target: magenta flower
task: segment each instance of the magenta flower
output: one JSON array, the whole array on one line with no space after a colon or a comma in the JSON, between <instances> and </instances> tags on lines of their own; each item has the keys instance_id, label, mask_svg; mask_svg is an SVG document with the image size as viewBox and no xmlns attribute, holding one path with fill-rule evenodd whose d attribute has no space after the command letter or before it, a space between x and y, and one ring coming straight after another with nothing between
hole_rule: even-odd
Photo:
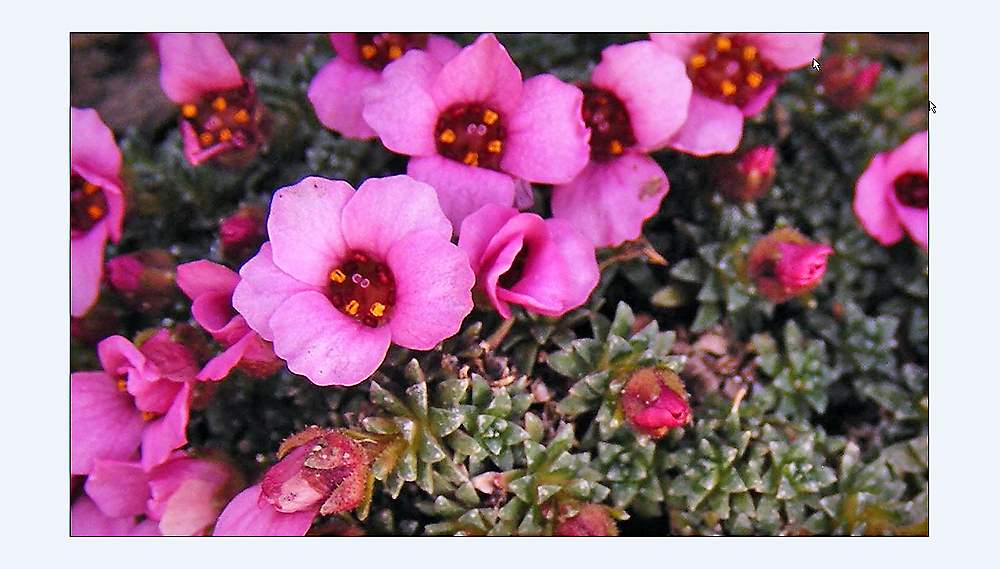
<instances>
[{"instance_id":1,"label":"magenta flower","mask_svg":"<svg viewBox=\"0 0 1000 569\"><path fill-rule=\"evenodd\" d=\"M521 73L493 34L484 34L443 65L434 56L413 49L385 68L380 81L365 88L363 116L389 150L412 156L406 172L415 179L429 184L438 191L441 207L456 228L468 214L489 202L509 207L514 202L516 179L549 184L566 184L585 166L589 152L587 130L580 116L582 92L550 75L541 75L522 82Z\"/></svg>"},{"instance_id":2,"label":"magenta flower","mask_svg":"<svg viewBox=\"0 0 1000 569\"><path fill-rule=\"evenodd\" d=\"M425 33L330 33L330 39L337 56L322 67L309 85L308 96L322 124L346 137L363 140L375 137L376 133L365 121L362 115L362 89L379 80L384 67L412 49L421 49L442 64L459 52L461 48L450 39Z\"/></svg>"},{"instance_id":3,"label":"magenta flower","mask_svg":"<svg viewBox=\"0 0 1000 569\"><path fill-rule=\"evenodd\" d=\"M744 119L760 112L774 94L786 71L806 66L819 55L823 37L823 33L736 33L732 34L686 33L651 33L651 38L654 43L685 62L688 74L694 87L686 122L668 143L671 148L698 156L733 152L741 140Z\"/></svg>"},{"instance_id":4,"label":"magenta flower","mask_svg":"<svg viewBox=\"0 0 1000 569\"><path fill-rule=\"evenodd\" d=\"M174 451L165 462L147 471L139 463L115 460L97 460L84 486L87 495L104 515L110 518L131 519L141 515L157 523L158 532L163 535L195 536L204 534L214 523L223 507L233 495L231 479L240 477L233 467L221 461L194 458L182 451Z\"/></svg>"},{"instance_id":5,"label":"magenta flower","mask_svg":"<svg viewBox=\"0 0 1000 569\"><path fill-rule=\"evenodd\" d=\"M691 419L691 412L683 382L679 376L670 370L661 368L643 368L633 374L627 381L622 391L620 403L626 419L636 432L654 438L662 438L670 429L686 424Z\"/></svg>"},{"instance_id":6,"label":"magenta flower","mask_svg":"<svg viewBox=\"0 0 1000 569\"><path fill-rule=\"evenodd\" d=\"M82 536L102 537L109 536L142 536L149 537L162 535L159 531L157 522L149 519L139 520L138 516L114 517L104 514L91 498L86 495L82 495L73 502L70 511L70 535L75 537Z\"/></svg>"},{"instance_id":7,"label":"magenta flower","mask_svg":"<svg viewBox=\"0 0 1000 569\"><path fill-rule=\"evenodd\" d=\"M607 47L602 53L602 60L592 71L591 84L583 87L582 117L590 132L590 162L570 183L554 186L551 205L553 217L566 219L588 237L595 247L616 246L640 236L643 222L655 214L669 189L669 183L665 173L646 153L661 149L685 121L691 94L691 83L686 76L683 64L648 41Z\"/></svg>"},{"instance_id":8,"label":"magenta flower","mask_svg":"<svg viewBox=\"0 0 1000 569\"><path fill-rule=\"evenodd\" d=\"M71 276L71 317L83 316L96 302L101 284L105 244L109 237L116 242L120 239L124 212L123 184L120 179L122 156L111 131L103 122L95 110L71 108L70 238Z\"/></svg>"},{"instance_id":9,"label":"magenta flower","mask_svg":"<svg viewBox=\"0 0 1000 569\"><path fill-rule=\"evenodd\" d=\"M190 163L196 166L211 159L217 159L220 163L233 166L243 165L251 159L264 141L265 108L257 102L254 85L243 76L217 33L151 33L150 36L156 45L161 63L160 84L167 97L181 107L181 129L185 155Z\"/></svg>"},{"instance_id":10,"label":"magenta flower","mask_svg":"<svg viewBox=\"0 0 1000 569\"><path fill-rule=\"evenodd\" d=\"M356 192L347 182L311 177L275 192L267 224L270 240L240 271L241 278L233 295L233 305L253 330L274 344L275 353L287 362L290 371L304 375L317 385L354 385L368 378L382 363L390 343L425 351L457 332L463 319L472 309L471 289L475 280L466 255L449 241L453 229L438 204L434 188L405 176L366 180Z\"/></svg>"},{"instance_id":11,"label":"magenta flower","mask_svg":"<svg viewBox=\"0 0 1000 569\"><path fill-rule=\"evenodd\" d=\"M317 514L326 515L344 512L356 508L364 498L369 471L369 460L365 451L359 443L337 430L324 430L317 427L311 427L305 431L294 435L284 442L279 450L280 461L268 470L260 483L250 487L236 496L219 516L214 535L305 535Z\"/></svg>"},{"instance_id":12,"label":"magenta flower","mask_svg":"<svg viewBox=\"0 0 1000 569\"><path fill-rule=\"evenodd\" d=\"M928 173L928 131L922 131L915 134L894 150L877 154L857 181L853 209L866 232L884 246L891 245L902 239L905 230L912 240L926 249L928 245L929 184Z\"/></svg>"},{"instance_id":13,"label":"magenta flower","mask_svg":"<svg viewBox=\"0 0 1000 569\"><path fill-rule=\"evenodd\" d=\"M774 146L757 146L738 155L724 156L717 159L712 165L711 171L713 182L728 199L737 202L750 202L761 198L770 190L776 177L776 171L775 166L777 151Z\"/></svg>"},{"instance_id":14,"label":"magenta flower","mask_svg":"<svg viewBox=\"0 0 1000 569\"><path fill-rule=\"evenodd\" d=\"M463 220L458 245L469 257L471 265L477 276L477 288L484 290L491 303L504 318L511 318L509 303L521 305L531 312L548 316L560 316L584 303L600 279L593 245L567 221L558 219L544 219L533 213L519 213L515 208L488 204Z\"/></svg>"},{"instance_id":15,"label":"magenta flower","mask_svg":"<svg viewBox=\"0 0 1000 569\"><path fill-rule=\"evenodd\" d=\"M98 355L104 371L71 373L71 473L76 474L89 474L96 460L103 459L129 461L140 459L144 468L148 470L165 461L171 452L187 443L186 430L193 387L198 369L194 356L186 347L171 340L167 330L160 330L138 348L122 336L111 336L98 344Z\"/></svg>"},{"instance_id":16,"label":"magenta flower","mask_svg":"<svg viewBox=\"0 0 1000 569\"><path fill-rule=\"evenodd\" d=\"M230 269L206 260L201 260L177 266L177 285L192 301L192 314L199 325L226 347L224 351L209 361L199 373L197 377L202 380L221 380L235 367L252 376L265 377L273 373L283 366L283 362L274 353L271 343L264 340L248 326L244 317L238 314L232 305L233 293L241 277Z\"/></svg>"},{"instance_id":17,"label":"magenta flower","mask_svg":"<svg viewBox=\"0 0 1000 569\"><path fill-rule=\"evenodd\" d=\"M799 232L791 228L781 228L775 230L756 241L747 258L747 273L756 285L760 293L776 302L782 302L796 296L800 296L810 291L820 283L825 272L827 259L834 251L828 246L811 242Z\"/></svg>"}]
</instances>

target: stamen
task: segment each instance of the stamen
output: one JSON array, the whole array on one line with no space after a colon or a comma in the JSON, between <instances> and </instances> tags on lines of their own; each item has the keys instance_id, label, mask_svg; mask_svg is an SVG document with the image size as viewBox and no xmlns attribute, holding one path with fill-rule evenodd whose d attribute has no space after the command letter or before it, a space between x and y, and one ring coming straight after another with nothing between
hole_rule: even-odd
<instances>
[{"instance_id":1,"label":"stamen","mask_svg":"<svg viewBox=\"0 0 1000 569\"><path fill-rule=\"evenodd\" d=\"M94 204L87 207L87 214L95 221L101 218L104 214L104 209L98 205Z\"/></svg>"},{"instance_id":2,"label":"stamen","mask_svg":"<svg viewBox=\"0 0 1000 569\"><path fill-rule=\"evenodd\" d=\"M478 154L475 152L468 152L465 156L462 162L467 165L472 166L478 166Z\"/></svg>"},{"instance_id":3,"label":"stamen","mask_svg":"<svg viewBox=\"0 0 1000 569\"><path fill-rule=\"evenodd\" d=\"M619 140L612 140L610 143L609 148L612 154L617 155L622 154L623 150L623 146Z\"/></svg>"},{"instance_id":4,"label":"stamen","mask_svg":"<svg viewBox=\"0 0 1000 569\"><path fill-rule=\"evenodd\" d=\"M689 61L690 65L695 69L699 69L705 65L707 61L706 57L702 54L699 53L692 56Z\"/></svg>"},{"instance_id":5,"label":"stamen","mask_svg":"<svg viewBox=\"0 0 1000 569\"><path fill-rule=\"evenodd\" d=\"M732 44L731 40L727 37L723 36L719 36L716 41L716 46L719 51L727 51L731 48Z\"/></svg>"},{"instance_id":6,"label":"stamen","mask_svg":"<svg viewBox=\"0 0 1000 569\"><path fill-rule=\"evenodd\" d=\"M491 109L486 109L483 115L483 121L486 125L491 126L499 119L499 115Z\"/></svg>"},{"instance_id":7,"label":"stamen","mask_svg":"<svg viewBox=\"0 0 1000 569\"><path fill-rule=\"evenodd\" d=\"M329 277L331 281L338 283L342 283L346 280L346 276L340 269L336 269L330 273Z\"/></svg>"},{"instance_id":8,"label":"stamen","mask_svg":"<svg viewBox=\"0 0 1000 569\"><path fill-rule=\"evenodd\" d=\"M153 412L145 411L143 412L142 412L141 416L144 421L149 421L157 417L157 414Z\"/></svg>"},{"instance_id":9,"label":"stamen","mask_svg":"<svg viewBox=\"0 0 1000 569\"><path fill-rule=\"evenodd\" d=\"M502 142L499 140L491 140L487 146L487 150L492 153L499 153L502 149Z\"/></svg>"},{"instance_id":10,"label":"stamen","mask_svg":"<svg viewBox=\"0 0 1000 569\"><path fill-rule=\"evenodd\" d=\"M450 129L446 129L446 130L442 132L439 136L440 141L446 144L450 144L454 142L456 138L455 132Z\"/></svg>"},{"instance_id":11,"label":"stamen","mask_svg":"<svg viewBox=\"0 0 1000 569\"><path fill-rule=\"evenodd\" d=\"M344 308L346 312L353 316L357 314L360 304L355 300L351 300Z\"/></svg>"},{"instance_id":12,"label":"stamen","mask_svg":"<svg viewBox=\"0 0 1000 569\"><path fill-rule=\"evenodd\" d=\"M395 60L399 58L403 54L403 50L398 46L394 45L389 48L388 52L388 56L390 60Z\"/></svg>"},{"instance_id":13,"label":"stamen","mask_svg":"<svg viewBox=\"0 0 1000 569\"><path fill-rule=\"evenodd\" d=\"M742 50L742 56L745 61L750 61L754 60L757 54L757 48L754 46L745 46Z\"/></svg>"},{"instance_id":14,"label":"stamen","mask_svg":"<svg viewBox=\"0 0 1000 569\"><path fill-rule=\"evenodd\" d=\"M385 307L386 306L378 302L374 302L371 306L369 310L372 315L376 317L381 317L384 313Z\"/></svg>"},{"instance_id":15,"label":"stamen","mask_svg":"<svg viewBox=\"0 0 1000 569\"><path fill-rule=\"evenodd\" d=\"M212 134L208 132L204 132L199 136L199 140L202 147L206 147L212 144L213 140Z\"/></svg>"},{"instance_id":16,"label":"stamen","mask_svg":"<svg viewBox=\"0 0 1000 569\"><path fill-rule=\"evenodd\" d=\"M752 88L756 88L760 86L763 80L763 76L757 72L752 72L746 76L746 80L747 84L751 86Z\"/></svg>"},{"instance_id":17,"label":"stamen","mask_svg":"<svg viewBox=\"0 0 1000 569\"><path fill-rule=\"evenodd\" d=\"M224 142L230 140L232 137L232 132L227 128L222 128L219 132L219 139Z\"/></svg>"},{"instance_id":18,"label":"stamen","mask_svg":"<svg viewBox=\"0 0 1000 569\"><path fill-rule=\"evenodd\" d=\"M197 107L192 104L186 104L181 107L182 115L186 118L191 119L195 117L197 113Z\"/></svg>"},{"instance_id":19,"label":"stamen","mask_svg":"<svg viewBox=\"0 0 1000 569\"><path fill-rule=\"evenodd\" d=\"M235 113L233 117L236 122L241 123L246 123L249 119L249 115L247 109L241 109Z\"/></svg>"},{"instance_id":20,"label":"stamen","mask_svg":"<svg viewBox=\"0 0 1000 569\"><path fill-rule=\"evenodd\" d=\"M99 186L86 182L84 186L84 194L88 195L92 195L96 193L100 190Z\"/></svg>"},{"instance_id":21,"label":"stamen","mask_svg":"<svg viewBox=\"0 0 1000 569\"><path fill-rule=\"evenodd\" d=\"M368 44L361 47L360 50L361 55L366 59L371 59L377 55L378 51L377 47L371 44Z\"/></svg>"},{"instance_id":22,"label":"stamen","mask_svg":"<svg viewBox=\"0 0 1000 569\"><path fill-rule=\"evenodd\" d=\"M219 96L213 100L211 105L214 110L218 112L224 111L227 107L227 102L224 97Z\"/></svg>"},{"instance_id":23,"label":"stamen","mask_svg":"<svg viewBox=\"0 0 1000 569\"><path fill-rule=\"evenodd\" d=\"M730 96L736 93L737 89L736 85L731 81L727 79L722 81L720 85L720 89L721 93L725 96Z\"/></svg>"},{"instance_id":24,"label":"stamen","mask_svg":"<svg viewBox=\"0 0 1000 569\"><path fill-rule=\"evenodd\" d=\"M127 381L123 378L119 379L118 379L116 384L119 391L124 392L126 392L127 388Z\"/></svg>"}]
</instances>

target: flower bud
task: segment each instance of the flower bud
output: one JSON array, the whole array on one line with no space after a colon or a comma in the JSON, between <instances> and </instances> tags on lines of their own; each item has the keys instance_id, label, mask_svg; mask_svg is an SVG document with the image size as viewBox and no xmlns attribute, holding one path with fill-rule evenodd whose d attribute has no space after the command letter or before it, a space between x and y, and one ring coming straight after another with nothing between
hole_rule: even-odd
<instances>
[{"instance_id":1,"label":"flower bud","mask_svg":"<svg viewBox=\"0 0 1000 569\"><path fill-rule=\"evenodd\" d=\"M208 349L206 341L194 327L184 324L179 324L169 329L165 328L146 330L140 333L136 339L136 345L147 360L156 366L162 376L176 382L193 381L200 369L200 365L205 359Z\"/></svg>"},{"instance_id":2,"label":"flower bud","mask_svg":"<svg viewBox=\"0 0 1000 569\"><path fill-rule=\"evenodd\" d=\"M243 205L234 213L221 222L219 228L219 240L222 256L228 261L236 265L242 265L248 258L256 253L266 238L265 232L267 211L265 207L254 205Z\"/></svg>"},{"instance_id":3,"label":"flower bud","mask_svg":"<svg viewBox=\"0 0 1000 569\"><path fill-rule=\"evenodd\" d=\"M866 63L865 59L858 57L848 57L840 55L834 55L824 59L821 83L825 98L832 104L840 109L847 110L854 108L866 101L880 77L881 65L878 61Z\"/></svg>"},{"instance_id":4,"label":"flower bud","mask_svg":"<svg viewBox=\"0 0 1000 569\"><path fill-rule=\"evenodd\" d=\"M672 428L686 424L690 419L690 408L687 401L688 396L681 379L677 374L667 368L644 368L637 371L628 379L621 394L620 403L627 420L636 432L654 438L662 437Z\"/></svg>"},{"instance_id":5,"label":"flower bud","mask_svg":"<svg viewBox=\"0 0 1000 569\"><path fill-rule=\"evenodd\" d=\"M357 507L364 498L369 467L367 454L360 444L338 430L325 430L318 427L311 427L285 440L278 452L283 458L264 475L261 485L261 498L273 505L278 512L290 513L314 509L320 504L319 511L321 515L344 512Z\"/></svg>"},{"instance_id":6,"label":"flower bud","mask_svg":"<svg viewBox=\"0 0 1000 569\"><path fill-rule=\"evenodd\" d=\"M175 265L172 257L168 252L158 249L151 249L118 256L108 261L105 265L107 277L113 288L117 291L131 304L145 312L156 312L167 305L174 293Z\"/></svg>"},{"instance_id":7,"label":"flower bud","mask_svg":"<svg viewBox=\"0 0 1000 569\"><path fill-rule=\"evenodd\" d=\"M776 148L772 146L758 146L740 154L720 157L712 165L712 178L715 184L727 199L736 202L747 202L754 201L764 196L772 186L776 176L775 164L776 158Z\"/></svg>"},{"instance_id":8,"label":"flower bud","mask_svg":"<svg viewBox=\"0 0 1000 569\"><path fill-rule=\"evenodd\" d=\"M618 536L618 529L616 523L609 513L607 507L599 504L588 503L580 506L576 514L561 520L555 527L553 532L555 536L597 537L604 536Z\"/></svg>"},{"instance_id":9,"label":"flower bud","mask_svg":"<svg viewBox=\"0 0 1000 569\"><path fill-rule=\"evenodd\" d=\"M827 259L834 251L828 246L812 242L793 228L780 228L773 231L758 240L749 254L747 261L747 274L755 283L759 292L775 302L781 302L808 292L819 284L825 272Z\"/></svg>"}]
</instances>

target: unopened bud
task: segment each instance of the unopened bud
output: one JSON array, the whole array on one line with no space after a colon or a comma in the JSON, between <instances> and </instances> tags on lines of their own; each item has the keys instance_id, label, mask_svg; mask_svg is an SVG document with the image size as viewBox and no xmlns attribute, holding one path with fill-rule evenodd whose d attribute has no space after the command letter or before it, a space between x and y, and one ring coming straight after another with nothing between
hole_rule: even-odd
<instances>
[{"instance_id":1,"label":"unopened bud","mask_svg":"<svg viewBox=\"0 0 1000 569\"><path fill-rule=\"evenodd\" d=\"M618 536L618 529L615 521L609 513L608 507L598 504L589 503L580 505L577 512L559 522L555 527L553 532L555 536L597 537L604 536Z\"/></svg>"},{"instance_id":2,"label":"unopened bud","mask_svg":"<svg viewBox=\"0 0 1000 569\"><path fill-rule=\"evenodd\" d=\"M776 302L781 302L807 293L820 283L825 272L827 259L834 251L828 246L812 242L793 228L780 228L769 233L757 241L748 256L747 263L747 272L761 294Z\"/></svg>"},{"instance_id":3,"label":"unopened bud","mask_svg":"<svg viewBox=\"0 0 1000 569\"><path fill-rule=\"evenodd\" d=\"M168 252L158 249L150 249L118 256L108 261L105 266L108 281L128 302L144 312L158 312L170 302L175 292L175 264L172 257Z\"/></svg>"},{"instance_id":4,"label":"unopened bud","mask_svg":"<svg viewBox=\"0 0 1000 569\"><path fill-rule=\"evenodd\" d=\"M740 154L720 157L713 162L712 169L712 178L715 184L727 199L736 202L747 202L754 201L764 196L772 186L776 176L775 164L776 160L776 149L772 146L758 146Z\"/></svg>"},{"instance_id":5,"label":"unopened bud","mask_svg":"<svg viewBox=\"0 0 1000 569\"><path fill-rule=\"evenodd\" d=\"M620 403L627 420L636 432L655 438L662 437L672 428L686 424L690 419L690 408L687 401L688 397L681 378L671 370L664 368L644 368L637 371L628 379L621 394Z\"/></svg>"},{"instance_id":6,"label":"unopened bud","mask_svg":"<svg viewBox=\"0 0 1000 569\"><path fill-rule=\"evenodd\" d=\"M879 79L882 65L878 62L867 62L864 58L838 55L828 56L824 61L821 84L823 88L823 95L832 104L840 109L847 110L854 108L866 101Z\"/></svg>"},{"instance_id":7,"label":"unopened bud","mask_svg":"<svg viewBox=\"0 0 1000 569\"><path fill-rule=\"evenodd\" d=\"M257 205L243 205L234 213L222 221L219 227L219 241L222 255L228 261L236 265L240 265L257 252L266 238L266 224L267 208Z\"/></svg>"}]
</instances>

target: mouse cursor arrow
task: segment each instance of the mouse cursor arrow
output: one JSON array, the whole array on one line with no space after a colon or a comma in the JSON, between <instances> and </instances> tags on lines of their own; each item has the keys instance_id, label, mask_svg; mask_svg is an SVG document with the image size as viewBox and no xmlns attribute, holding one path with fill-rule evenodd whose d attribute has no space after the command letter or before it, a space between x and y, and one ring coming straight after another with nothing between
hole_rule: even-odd
<instances>
[{"instance_id":1,"label":"mouse cursor arrow","mask_svg":"<svg viewBox=\"0 0 1000 569\"><path fill-rule=\"evenodd\" d=\"M817 59L813 58L812 60L812 64L811 65L813 70L819 71L821 66Z\"/></svg>"},{"instance_id":2,"label":"mouse cursor arrow","mask_svg":"<svg viewBox=\"0 0 1000 569\"><path fill-rule=\"evenodd\" d=\"M935 114L936 114L936 105L932 102L929 101L929 111Z\"/></svg>"}]
</instances>

